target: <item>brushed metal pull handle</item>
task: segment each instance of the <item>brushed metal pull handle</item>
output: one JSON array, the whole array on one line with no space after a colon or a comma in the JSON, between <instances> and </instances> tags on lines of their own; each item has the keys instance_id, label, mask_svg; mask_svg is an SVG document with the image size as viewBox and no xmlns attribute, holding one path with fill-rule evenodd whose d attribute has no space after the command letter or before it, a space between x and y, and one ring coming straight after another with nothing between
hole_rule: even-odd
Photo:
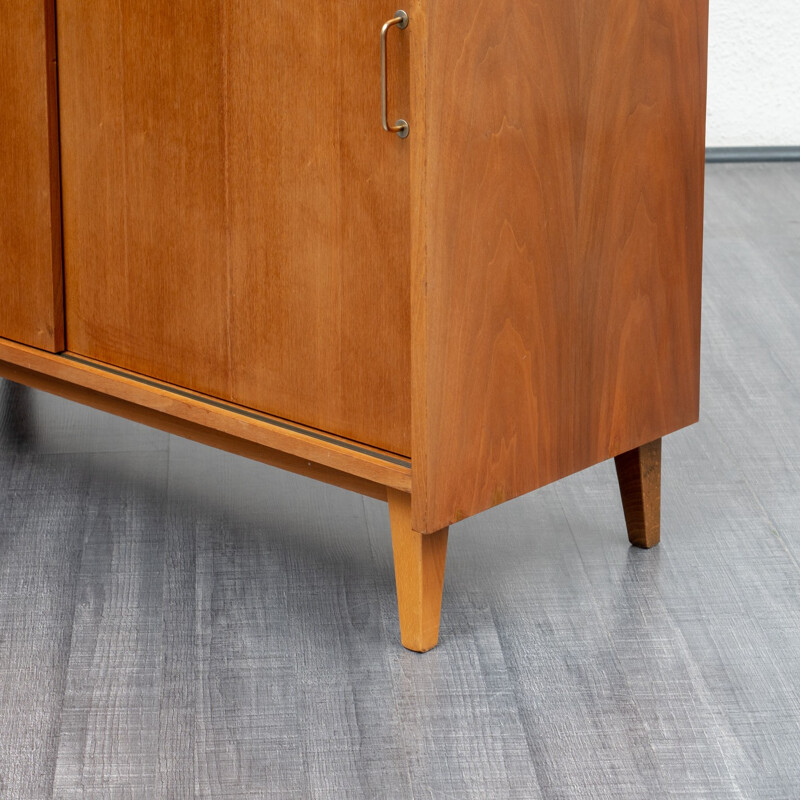
<instances>
[{"instance_id":1,"label":"brushed metal pull handle","mask_svg":"<svg viewBox=\"0 0 800 800\"><path fill-rule=\"evenodd\" d=\"M409 134L409 123L403 119L398 119L394 125L390 125L388 121L388 112L387 65L386 42L388 32L391 27L396 26L402 30L408 26L409 19L407 13L402 10L397 10L393 18L386 22L381 28L381 97L382 125L384 131L397 134L401 139L405 139Z\"/></svg>"}]
</instances>

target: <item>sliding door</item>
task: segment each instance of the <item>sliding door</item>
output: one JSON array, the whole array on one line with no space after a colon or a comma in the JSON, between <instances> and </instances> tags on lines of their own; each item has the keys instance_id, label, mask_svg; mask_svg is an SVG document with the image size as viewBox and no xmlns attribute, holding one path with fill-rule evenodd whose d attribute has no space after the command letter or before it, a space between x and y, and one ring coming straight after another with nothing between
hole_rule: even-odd
<instances>
[{"instance_id":1,"label":"sliding door","mask_svg":"<svg viewBox=\"0 0 800 800\"><path fill-rule=\"evenodd\" d=\"M380 130L379 31L388 7L376 0L330 0L326 2L150 0L58 0L68 346L72 352L390 450L408 453L410 435L409 163L409 143ZM389 54L393 105L408 104L408 36L392 34Z\"/></svg>"},{"instance_id":2,"label":"sliding door","mask_svg":"<svg viewBox=\"0 0 800 800\"><path fill-rule=\"evenodd\" d=\"M53 9L41 0L3 0L0 15L0 337L55 352L63 348L63 314L55 51Z\"/></svg>"}]
</instances>

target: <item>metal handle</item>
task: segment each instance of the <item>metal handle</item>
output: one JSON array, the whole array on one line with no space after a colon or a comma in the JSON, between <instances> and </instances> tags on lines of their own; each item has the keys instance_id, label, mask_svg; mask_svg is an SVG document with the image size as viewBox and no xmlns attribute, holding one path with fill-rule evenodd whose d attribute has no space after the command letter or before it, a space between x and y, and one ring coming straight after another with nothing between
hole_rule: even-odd
<instances>
[{"instance_id":1,"label":"metal handle","mask_svg":"<svg viewBox=\"0 0 800 800\"><path fill-rule=\"evenodd\" d=\"M409 124L401 118L393 125L389 125L388 118L387 64L386 45L387 34L390 28L396 25L401 30L408 26L409 19L407 13L402 10L395 11L395 16L384 24L381 30L381 97L382 125L384 131L396 133L402 140L409 135Z\"/></svg>"}]
</instances>

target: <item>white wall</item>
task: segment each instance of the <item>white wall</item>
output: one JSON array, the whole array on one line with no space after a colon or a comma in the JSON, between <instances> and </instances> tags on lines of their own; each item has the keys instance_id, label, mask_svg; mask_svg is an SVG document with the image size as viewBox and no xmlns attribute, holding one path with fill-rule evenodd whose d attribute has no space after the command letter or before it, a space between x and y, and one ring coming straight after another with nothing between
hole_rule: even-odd
<instances>
[{"instance_id":1,"label":"white wall","mask_svg":"<svg viewBox=\"0 0 800 800\"><path fill-rule=\"evenodd\" d=\"M800 146L800 0L710 0L710 27L707 143L710 147L749 146Z\"/></svg>"}]
</instances>

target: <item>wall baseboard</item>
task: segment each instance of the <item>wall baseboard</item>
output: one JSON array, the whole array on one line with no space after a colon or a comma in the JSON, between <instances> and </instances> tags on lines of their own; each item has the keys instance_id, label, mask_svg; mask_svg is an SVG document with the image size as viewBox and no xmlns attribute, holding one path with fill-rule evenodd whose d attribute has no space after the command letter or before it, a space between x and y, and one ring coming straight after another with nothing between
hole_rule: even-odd
<instances>
[{"instance_id":1,"label":"wall baseboard","mask_svg":"<svg viewBox=\"0 0 800 800\"><path fill-rule=\"evenodd\" d=\"M706 149L706 163L777 162L800 161L800 146L791 146L787 147L711 147Z\"/></svg>"}]
</instances>

